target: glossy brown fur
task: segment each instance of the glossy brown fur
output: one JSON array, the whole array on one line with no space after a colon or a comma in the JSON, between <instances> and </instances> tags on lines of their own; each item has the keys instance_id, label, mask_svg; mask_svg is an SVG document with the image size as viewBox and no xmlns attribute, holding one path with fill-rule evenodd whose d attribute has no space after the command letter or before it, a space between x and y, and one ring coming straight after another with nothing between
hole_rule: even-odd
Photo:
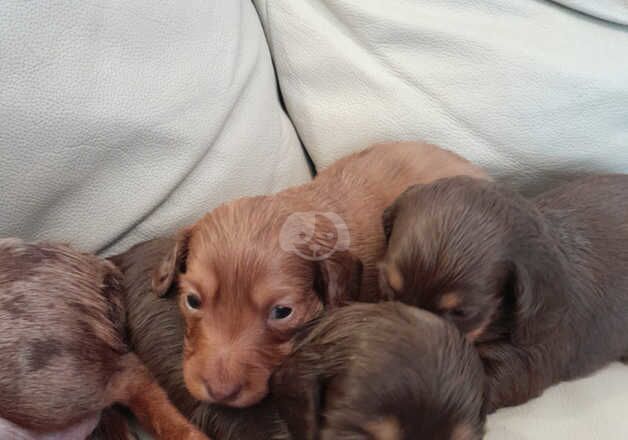
<instances>
[{"instance_id":1,"label":"glossy brown fur","mask_svg":"<svg viewBox=\"0 0 628 440\"><path fill-rule=\"evenodd\" d=\"M490 386L489 409L520 404L540 394L551 384L585 375L628 354L628 175L585 177L529 200L494 183L468 178L453 178L410 188L386 212L383 223L390 232L389 248L382 264L382 284L397 299L435 312L454 322L476 344L485 364ZM389 280L389 274L399 272L401 280Z\"/></svg>"},{"instance_id":2,"label":"glossy brown fur","mask_svg":"<svg viewBox=\"0 0 628 440\"><path fill-rule=\"evenodd\" d=\"M189 391L199 399L242 408L260 401L268 393L268 380L273 371L291 350L291 339L296 329L319 314L324 308L343 304L349 300L375 301L379 298L376 263L385 250L384 233L379 219L384 209L409 185L431 181L441 177L462 174L485 178L484 172L455 154L430 145L418 143L380 144L344 158L324 170L310 183L272 195L239 199L220 206L190 227L183 230L173 251L163 262L155 277L155 291L164 294L174 278L180 278L181 307L187 322L184 375ZM307 243L295 241L294 249L282 248L283 229L291 214L317 212L324 215L299 218L312 233ZM293 314L280 322L267 319L271 308L277 304L291 307ZM348 248L337 249L344 228L325 216L329 213L340 216L351 240ZM185 303L188 292L199 296L202 303L200 311L189 310ZM297 254L318 255L331 252L330 257L314 261Z\"/></svg>"},{"instance_id":3,"label":"glossy brown fur","mask_svg":"<svg viewBox=\"0 0 628 440\"><path fill-rule=\"evenodd\" d=\"M22 434L29 438L28 432L81 432L80 424L86 420L96 422L101 411L115 403L127 405L144 425L159 438L205 439L174 408L135 355L129 352L124 341L124 313L120 273L113 265L92 255L79 253L64 245L43 244L28 244L16 239L0 239L0 357L2 368L0 375L0 417L23 429Z\"/></svg>"},{"instance_id":4,"label":"glossy brown fur","mask_svg":"<svg viewBox=\"0 0 628 440\"><path fill-rule=\"evenodd\" d=\"M126 411L117 405L104 409L101 414L100 420L94 431L87 437L87 440L138 440L136 436L130 433Z\"/></svg>"},{"instance_id":5,"label":"glossy brown fur","mask_svg":"<svg viewBox=\"0 0 628 440\"><path fill-rule=\"evenodd\" d=\"M284 425L280 420L273 406L267 400L253 407L240 410L209 405L193 398L186 389L182 374L183 340L185 324L178 307L176 295L176 283L171 286L172 294L159 298L153 294L151 286L153 271L172 248L176 240L169 238L160 238L138 244L127 251L110 259L121 269L123 274L129 343L133 351L144 363L160 384L167 392L171 400L184 415L189 418L202 430L214 438L228 440L286 440L290 438Z\"/></svg>"},{"instance_id":6,"label":"glossy brown fur","mask_svg":"<svg viewBox=\"0 0 628 440\"><path fill-rule=\"evenodd\" d=\"M334 310L310 325L294 352L277 372L272 381L272 395L296 440L479 440L483 437L485 377L478 354L454 326L432 314L400 303L387 302L378 304L356 304Z\"/></svg>"}]
</instances>

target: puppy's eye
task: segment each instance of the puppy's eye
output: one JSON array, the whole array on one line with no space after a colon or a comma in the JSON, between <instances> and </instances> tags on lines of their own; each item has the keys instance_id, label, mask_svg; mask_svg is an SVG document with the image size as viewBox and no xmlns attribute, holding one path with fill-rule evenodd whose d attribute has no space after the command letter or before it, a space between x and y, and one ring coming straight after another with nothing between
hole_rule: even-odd
<instances>
[{"instance_id":1,"label":"puppy's eye","mask_svg":"<svg viewBox=\"0 0 628 440\"><path fill-rule=\"evenodd\" d=\"M454 308L450 310L449 313L453 318L460 319L464 319L467 315L466 311L464 309L460 308Z\"/></svg>"},{"instance_id":2,"label":"puppy's eye","mask_svg":"<svg viewBox=\"0 0 628 440\"><path fill-rule=\"evenodd\" d=\"M201 306L201 299L199 295L195 293L188 293L186 296L186 304L189 309L194 310L198 310Z\"/></svg>"},{"instance_id":3,"label":"puppy's eye","mask_svg":"<svg viewBox=\"0 0 628 440\"><path fill-rule=\"evenodd\" d=\"M279 305L272 307L270 314L270 319L273 320L280 320L288 318L292 313L292 308L284 306Z\"/></svg>"}]
</instances>

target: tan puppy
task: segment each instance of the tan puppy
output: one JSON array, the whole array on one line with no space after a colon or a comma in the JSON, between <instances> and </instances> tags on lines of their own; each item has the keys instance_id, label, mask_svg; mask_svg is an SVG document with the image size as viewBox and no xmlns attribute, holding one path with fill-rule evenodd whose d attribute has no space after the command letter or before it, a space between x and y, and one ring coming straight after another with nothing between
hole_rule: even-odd
<instances>
[{"instance_id":1,"label":"tan puppy","mask_svg":"<svg viewBox=\"0 0 628 440\"><path fill-rule=\"evenodd\" d=\"M174 405L189 419L204 432L218 440L291 440L290 435L271 402L267 399L255 406L245 409L236 409L199 402L191 396L187 390L183 379L182 362L185 324L176 299L177 284L173 283L169 297L158 298L151 293L152 273L159 263L171 249L175 241L168 236L139 243L123 253L109 258L122 271L127 315L126 325L128 332L128 342L134 352L144 363L158 382L165 390ZM107 440L114 440L109 437L103 436Z\"/></svg>"},{"instance_id":2,"label":"tan puppy","mask_svg":"<svg viewBox=\"0 0 628 440\"><path fill-rule=\"evenodd\" d=\"M315 317L326 307L340 305L349 300L373 301L379 298L377 260L385 252L385 238L380 219L385 208L410 185L429 182L446 176L463 175L488 178L482 170L455 154L428 144L408 142L376 145L340 160L323 171L311 182L273 195L239 199L216 208L195 224L181 232L178 240L155 274L154 290L164 295L177 275L181 294L180 304L186 323L184 363L184 378L189 391L200 400L237 407L245 407L259 402L268 392L268 380L275 369L291 350L293 333L303 324Z\"/></svg>"}]
</instances>

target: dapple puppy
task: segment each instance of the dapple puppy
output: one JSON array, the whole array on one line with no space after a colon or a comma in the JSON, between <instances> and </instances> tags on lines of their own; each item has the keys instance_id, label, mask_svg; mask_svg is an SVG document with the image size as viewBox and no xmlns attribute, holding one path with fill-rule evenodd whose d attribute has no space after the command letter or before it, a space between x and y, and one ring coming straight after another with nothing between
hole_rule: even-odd
<instances>
[{"instance_id":1,"label":"dapple puppy","mask_svg":"<svg viewBox=\"0 0 628 440\"><path fill-rule=\"evenodd\" d=\"M465 177L456 177L410 188L388 209L383 219L389 238L388 250L381 266L382 287L398 300L430 310L451 321L475 343L484 362L489 382L489 410L520 404L540 394L550 385L586 375L605 365L628 355L628 175L608 175L585 178L569 183L529 200L492 182Z\"/></svg>"},{"instance_id":2,"label":"dapple puppy","mask_svg":"<svg viewBox=\"0 0 628 440\"><path fill-rule=\"evenodd\" d=\"M124 312L120 273L113 265L92 255L80 253L64 245L46 244L29 244L17 239L2 239L0 243L0 398L0 438L23 439L83 439L96 427L101 411L115 403L128 406L147 429L159 438L197 440L208 439L189 423L169 402L165 394L136 356L130 352L124 342Z\"/></svg>"},{"instance_id":3,"label":"dapple puppy","mask_svg":"<svg viewBox=\"0 0 628 440\"><path fill-rule=\"evenodd\" d=\"M485 417L484 406L485 377L481 362L474 348L453 325L428 312L394 302L386 302L378 304L357 304L333 310L311 325L291 356L278 370L272 381L271 392L295 439L309 440L478 440L483 437Z\"/></svg>"},{"instance_id":4,"label":"dapple puppy","mask_svg":"<svg viewBox=\"0 0 628 440\"><path fill-rule=\"evenodd\" d=\"M462 174L485 178L485 172L453 153L428 144L406 142L377 145L342 159L321 172L312 182L268 196L242 198L220 206L193 225L181 231L175 244L156 272L154 284L156 293L165 295L174 279L179 282L181 307L186 323L183 375L188 389L197 399L234 407L245 407L257 403L267 395L269 378L274 370L291 351L293 335L300 326L320 314L323 308L340 305L349 300L374 301L380 299L376 263L385 251L385 240L380 218L385 208L409 185L433 181L442 177Z\"/></svg>"}]
</instances>

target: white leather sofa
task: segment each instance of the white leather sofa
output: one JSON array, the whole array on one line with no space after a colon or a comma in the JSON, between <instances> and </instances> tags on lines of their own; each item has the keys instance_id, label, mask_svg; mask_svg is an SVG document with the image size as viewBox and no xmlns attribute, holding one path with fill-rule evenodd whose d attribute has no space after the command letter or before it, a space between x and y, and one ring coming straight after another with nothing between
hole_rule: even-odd
<instances>
[{"instance_id":1,"label":"white leather sofa","mask_svg":"<svg viewBox=\"0 0 628 440\"><path fill-rule=\"evenodd\" d=\"M628 172L628 5L625 0L260 0L238 0L43 2L3 1L0 16L0 235L67 241L83 249L104 253L120 250L139 240L174 231L224 200L243 195L271 192L310 179L309 156L317 169L376 140L426 139L455 150L486 167L496 176L526 192L536 192L573 176L591 172ZM554 387L538 399L520 407L499 411L488 419L488 440L624 440L628 438L628 366L617 363L590 377Z\"/></svg>"}]
</instances>

